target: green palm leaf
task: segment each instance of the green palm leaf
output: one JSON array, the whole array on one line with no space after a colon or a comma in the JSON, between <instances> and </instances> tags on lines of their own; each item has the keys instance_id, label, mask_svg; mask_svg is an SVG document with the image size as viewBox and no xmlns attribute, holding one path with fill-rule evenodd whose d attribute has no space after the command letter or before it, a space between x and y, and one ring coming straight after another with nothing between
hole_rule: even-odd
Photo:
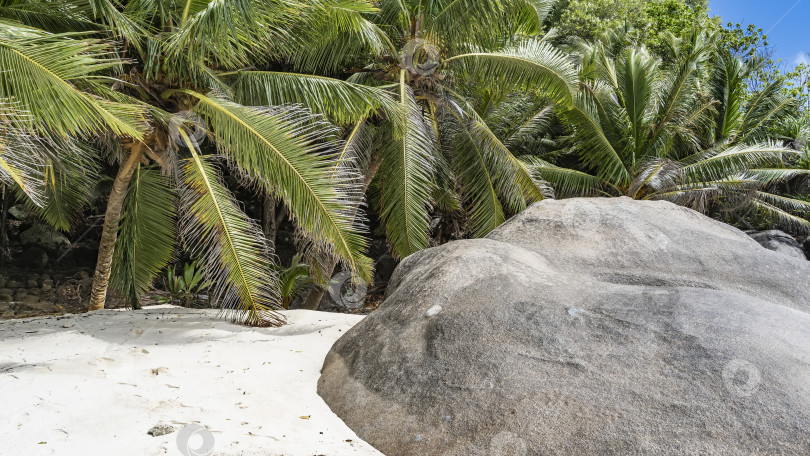
<instances>
[{"instance_id":1,"label":"green palm leaf","mask_svg":"<svg viewBox=\"0 0 810 456\"><path fill-rule=\"evenodd\" d=\"M382 153L384 165L381 170L382 190L380 195L381 217L385 224L387 236L392 245L394 254L402 258L428 247L428 209L433 186L433 156L436 146L432 128L426 123L409 87L405 83L405 70L400 75L400 87L399 102L401 106L401 123L404 127L403 133L397 140L392 136L382 149Z\"/></svg>"},{"instance_id":2,"label":"green palm leaf","mask_svg":"<svg viewBox=\"0 0 810 456\"><path fill-rule=\"evenodd\" d=\"M0 182L9 187L19 189L23 196L37 206L42 205L42 183L44 179L44 170L48 160L39 144L39 139L19 127L26 122L26 116L18 110L17 105L4 100L0 97Z\"/></svg>"},{"instance_id":3,"label":"green palm leaf","mask_svg":"<svg viewBox=\"0 0 810 456\"><path fill-rule=\"evenodd\" d=\"M764 88L747 103L745 113L741 121L739 142L756 141L768 136L767 128L772 124L776 124L796 112L798 104L796 100L781 93L781 82L775 81Z\"/></svg>"},{"instance_id":4,"label":"green palm leaf","mask_svg":"<svg viewBox=\"0 0 810 456\"><path fill-rule=\"evenodd\" d=\"M88 145L69 142L61 144L51 142L45 147L52 147L56 149L55 157L48 160L43 169L43 180L41 184L43 200L39 206L33 200L29 200L29 206L50 225L59 230L68 231L75 225L81 215L81 210L91 201L96 187L100 179L100 165L94 155L95 151Z\"/></svg>"},{"instance_id":5,"label":"green palm leaf","mask_svg":"<svg viewBox=\"0 0 810 456\"><path fill-rule=\"evenodd\" d=\"M725 55L721 55L714 69L713 78L710 82L710 88L715 99L720 101L718 112L717 126L715 136L718 141L723 141L736 135L740 129L743 116L743 104L746 93L745 86L745 69L741 60Z\"/></svg>"},{"instance_id":6,"label":"green palm leaf","mask_svg":"<svg viewBox=\"0 0 810 456\"><path fill-rule=\"evenodd\" d=\"M460 65L467 74L476 75L503 90L521 89L539 92L562 105L571 105L576 88L577 75L575 66L566 55L548 43L538 40L526 40L513 47L508 48L496 53L478 52L463 54L451 57L445 61L449 66Z\"/></svg>"},{"instance_id":7,"label":"green palm leaf","mask_svg":"<svg viewBox=\"0 0 810 456\"><path fill-rule=\"evenodd\" d=\"M221 182L214 167L210 161L198 155L191 143L187 140L193 158L185 161L182 171L183 181L189 190L183 196L183 206L188 211L182 222L182 231L194 248L194 254L204 266L207 278L213 283L212 294L217 297L222 306L243 322L257 326L279 326L285 322L285 318L274 310L280 309L280 298L275 277L268 261L268 250L259 227L240 210L232 196Z\"/></svg>"},{"instance_id":8,"label":"green palm leaf","mask_svg":"<svg viewBox=\"0 0 810 456\"><path fill-rule=\"evenodd\" d=\"M752 200L752 204L761 212L770 217L778 224L786 229L805 233L810 232L810 221L808 221L807 216L810 212L810 203L804 201L772 194L765 192L757 192L756 197ZM792 213L797 211L802 212L804 217Z\"/></svg>"},{"instance_id":9,"label":"green palm leaf","mask_svg":"<svg viewBox=\"0 0 810 456\"><path fill-rule=\"evenodd\" d=\"M140 296L147 291L155 279L171 260L176 245L175 212L176 194L166 177L162 176L160 170L139 166L134 173L124 203L115 246L111 280L111 284L126 300L133 307L138 307Z\"/></svg>"},{"instance_id":10,"label":"green palm leaf","mask_svg":"<svg viewBox=\"0 0 810 456\"><path fill-rule=\"evenodd\" d=\"M472 132L470 122L451 111L458 122L450 142L453 168L457 170L456 177L461 189L468 211L471 227L472 237L483 237L505 221L506 216L495 186L496 177L492 168L496 168L495 159L493 152L474 137Z\"/></svg>"},{"instance_id":11,"label":"green palm leaf","mask_svg":"<svg viewBox=\"0 0 810 456\"><path fill-rule=\"evenodd\" d=\"M268 105L302 104L314 112L325 115L340 125L355 124L373 114L385 114L388 119L398 119L398 105L388 92L376 88L321 76L267 71L241 71L234 74L233 86L236 98L242 104L255 106Z\"/></svg>"},{"instance_id":12,"label":"green palm leaf","mask_svg":"<svg viewBox=\"0 0 810 456\"><path fill-rule=\"evenodd\" d=\"M575 99L573 108L560 113L560 117L567 126L573 130L576 149L586 165L596 170L597 177L616 186L628 185L632 178L622 158L616 150L603 128L601 118L598 112L597 104L592 94L586 91L581 91Z\"/></svg>"},{"instance_id":13,"label":"green palm leaf","mask_svg":"<svg viewBox=\"0 0 810 456\"><path fill-rule=\"evenodd\" d=\"M185 89L183 92L198 99L195 111L207 120L219 149L240 171L266 191L281 198L286 204L292 217L314 242L330 245L342 262L365 279L371 280L371 261L362 254L366 248L366 240L354 223L353 213L347 208L350 198L334 185L332 176L335 154L333 139L336 130L307 111L291 107L267 109L245 107L219 97L208 97Z\"/></svg>"},{"instance_id":14,"label":"green palm leaf","mask_svg":"<svg viewBox=\"0 0 810 456\"><path fill-rule=\"evenodd\" d=\"M143 107L110 101L79 90L74 83L93 78L99 72L118 66L121 62L110 54L111 49L108 44L97 40L75 40L63 34L37 38L10 39L0 38L0 73L0 97L11 98L30 115L26 126L62 137L97 133L109 129L116 134L141 138L144 128Z\"/></svg>"},{"instance_id":15,"label":"green palm leaf","mask_svg":"<svg viewBox=\"0 0 810 456\"><path fill-rule=\"evenodd\" d=\"M752 145L739 145L720 151L710 151L701 159L682 168L682 173L689 179L693 181L706 180L718 180L741 173L753 168L781 163L786 156L794 155L799 156L798 152L783 147L774 143L764 143Z\"/></svg>"},{"instance_id":16,"label":"green palm leaf","mask_svg":"<svg viewBox=\"0 0 810 456\"><path fill-rule=\"evenodd\" d=\"M555 197L560 198L565 198L581 196L595 196L605 194L606 190L610 185L602 181L599 177L577 170L560 167L536 157L529 156L520 158L525 162L529 169L537 178L547 182L551 185L554 190Z\"/></svg>"}]
</instances>

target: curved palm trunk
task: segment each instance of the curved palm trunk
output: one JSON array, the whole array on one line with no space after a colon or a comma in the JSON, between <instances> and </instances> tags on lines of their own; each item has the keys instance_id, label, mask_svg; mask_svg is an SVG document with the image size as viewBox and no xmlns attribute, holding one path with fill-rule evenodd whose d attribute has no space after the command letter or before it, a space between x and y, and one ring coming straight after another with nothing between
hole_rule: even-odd
<instances>
[{"instance_id":1,"label":"curved palm trunk","mask_svg":"<svg viewBox=\"0 0 810 456\"><path fill-rule=\"evenodd\" d=\"M108 200L96 267L92 287L92 292L88 307L89 311L103 309L105 305L115 245L121 212L125 196L135 169L142 160L142 142L135 142L125 163L119 168Z\"/></svg>"},{"instance_id":2,"label":"curved palm trunk","mask_svg":"<svg viewBox=\"0 0 810 456\"><path fill-rule=\"evenodd\" d=\"M313 310L317 310L327 290L326 288L318 287L312 289L307 295L302 305L302 309ZM375 155L370 164L366 174L362 193L365 194L371 182L379 169L382 161L381 156ZM337 259L331 259L326 263L324 272L327 277L331 277L334 273L337 263ZM354 206L355 217L360 202Z\"/></svg>"}]
</instances>

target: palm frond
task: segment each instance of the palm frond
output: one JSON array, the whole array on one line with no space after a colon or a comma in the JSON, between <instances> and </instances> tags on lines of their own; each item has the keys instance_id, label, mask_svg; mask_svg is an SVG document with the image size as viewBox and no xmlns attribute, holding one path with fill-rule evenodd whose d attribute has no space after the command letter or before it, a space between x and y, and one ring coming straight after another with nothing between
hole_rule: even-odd
<instances>
[{"instance_id":1,"label":"palm frond","mask_svg":"<svg viewBox=\"0 0 810 456\"><path fill-rule=\"evenodd\" d=\"M475 52L453 56L445 61L449 66L459 65L465 73L478 76L503 90L520 89L537 92L565 106L570 106L576 89L577 74L575 66L566 55L548 43L538 40L526 40L513 47L507 48L497 53Z\"/></svg>"},{"instance_id":2,"label":"palm frond","mask_svg":"<svg viewBox=\"0 0 810 456\"><path fill-rule=\"evenodd\" d=\"M301 22L298 27L291 30L291 35L295 37L295 47L288 52L287 61L299 71L321 74L335 74L376 57L384 55L395 55L396 48L387 35L370 17L380 11L368 0L327 0L311 3L306 13L306 19Z\"/></svg>"},{"instance_id":3,"label":"palm frond","mask_svg":"<svg viewBox=\"0 0 810 456\"><path fill-rule=\"evenodd\" d=\"M803 176L810 176L810 169L782 168L767 168L763 169L753 168L748 171L753 174L754 178L761 182L765 187L777 183L784 182L796 177Z\"/></svg>"},{"instance_id":4,"label":"palm frond","mask_svg":"<svg viewBox=\"0 0 810 456\"><path fill-rule=\"evenodd\" d=\"M517 34L534 35L543 29L543 20L550 10L553 0L515 0L511 1L489 0L440 0L430 4L434 14L424 14L425 36L431 36L442 42L450 53L465 52L473 48L494 49L513 39ZM412 17L419 14L419 10L413 7Z\"/></svg>"},{"instance_id":5,"label":"palm frond","mask_svg":"<svg viewBox=\"0 0 810 456\"><path fill-rule=\"evenodd\" d=\"M530 171L539 178L549 183L554 190L554 196L557 198L566 198L582 196L593 196L604 195L610 189L610 185L601 180L599 177L577 170L560 167L541 159L531 156L524 156L520 158L527 166Z\"/></svg>"},{"instance_id":6,"label":"palm frond","mask_svg":"<svg viewBox=\"0 0 810 456\"><path fill-rule=\"evenodd\" d=\"M34 200L29 200L29 206L52 227L64 231L68 231L78 222L81 215L81 211L92 199L97 185L100 179L100 165L95 157L95 152L89 145L67 141L55 142L49 141L39 147L53 148L55 152L47 161L43 168L43 180L41 184L43 198L41 204L35 204Z\"/></svg>"},{"instance_id":7,"label":"palm frond","mask_svg":"<svg viewBox=\"0 0 810 456\"><path fill-rule=\"evenodd\" d=\"M242 104L255 106L268 105L302 104L316 113L323 114L340 125L355 124L373 114L385 114L387 118L393 120L399 118L398 105L388 92L376 88L321 76L269 71L241 71L235 74L233 84L236 100Z\"/></svg>"},{"instance_id":8,"label":"palm frond","mask_svg":"<svg viewBox=\"0 0 810 456\"><path fill-rule=\"evenodd\" d=\"M560 118L574 133L575 148L587 166L596 170L597 177L616 186L621 186L630 182L632 178L622 158L617 151L603 128L602 120L598 112L597 104L593 95L586 91L581 91L575 99L573 108L560 112Z\"/></svg>"},{"instance_id":9,"label":"palm frond","mask_svg":"<svg viewBox=\"0 0 810 456\"><path fill-rule=\"evenodd\" d=\"M760 140L768 136L767 128L778 123L796 112L798 104L796 100L783 94L781 90L781 83L777 81L770 84L754 95L746 105L745 113L741 121L740 132L737 142L741 143Z\"/></svg>"},{"instance_id":10,"label":"palm frond","mask_svg":"<svg viewBox=\"0 0 810 456\"><path fill-rule=\"evenodd\" d=\"M74 2L26 1L0 6L0 18L14 20L31 27L53 33L61 33L83 31L96 31L101 29L102 25L92 20L89 16L89 12L84 11Z\"/></svg>"},{"instance_id":11,"label":"palm frond","mask_svg":"<svg viewBox=\"0 0 810 456\"><path fill-rule=\"evenodd\" d=\"M187 188L182 205L187 211L181 223L181 230L194 249L193 254L204 266L206 276L213 284L212 293L226 310L244 323L257 326L278 326L285 323L284 316L275 311L280 308L280 299L275 276L268 261L268 250L260 228L241 211L233 197L223 185L213 164L197 154L192 143L187 140L193 158L185 160L182 172L183 180Z\"/></svg>"},{"instance_id":12,"label":"palm frond","mask_svg":"<svg viewBox=\"0 0 810 456\"><path fill-rule=\"evenodd\" d=\"M435 139L431 127L427 125L409 87L404 83L405 71L401 72L399 102L402 106L401 123L404 127L404 133L397 140L392 133L390 140L383 147L381 152L385 165L381 170L382 190L380 196L380 215L385 224L387 234L396 256L403 258L428 246L428 208L433 187L433 152L435 148Z\"/></svg>"},{"instance_id":13,"label":"palm frond","mask_svg":"<svg viewBox=\"0 0 810 456\"><path fill-rule=\"evenodd\" d=\"M618 87L617 94L626 114L629 129L626 148L634 162L645 154L645 149L653 113L650 108L656 83L659 78L657 61L644 51L640 51L630 48L617 63L616 72Z\"/></svg>"},{"instance_id":14,"label":"palm frond","mask_svg":"<svg viewBox=\"0 0 810 456\"><path fill-rule=\"evenodd\" d=\"M710 151L697 161L682 167L682 173L690 180L696 181L703 180L718 180L741 173L753 168L782 163L786 156L798 155L797 152L773 143L764 143L751 145L739 145L723 150Z\"/></svg>"},{"instance_id":15,"label":"palm frond","mask_svg":"<svg viewBox=\"0 0 810 456\"><path fill-rule=\"evenodd\" d=\"M124 201L115 248L110 283L122 295L129 305L138 308L141 294L146 293L154 280L170 262L176 245L175 213L176 215L176 192L158 169L139 166L134 173Z\"/></svg>"},{"instance_id":16,"label":"palm frond","mask_svg":"<svg viewBox=\"0 0 810 456\"><path fill-rule=\"evenodd\" d=\"M507 139L503 142L507 147L511 147L531 136L536 135L549 128L550 122L554 115L554 108L551 106L545 106L516 127L506 134Z\"/></svg>"},{"instance_id":17,"label":"palm frond","mask_svg":"<svg viewBox=\"0 0 810 456\"><path fill-rule=\"evenodd\" d=\"M738 133L742 123L744 98L746 94L745 85L745 69L741 60L727 55L721 55L714 69L714 73L710 85L713 97L720 102L715 136L718 141L723 141L733 137Z\"/></svg>"},{"instance_id":18,"label":"palm frond","mask_svg":"<svg viewBox=\"0 0 810 456\"><path fill-rule=\"evenodd\" d=\"M803 210L806 215L810 205L806 202L792 199L762 192L758 192L757 197L752 200L752 204L761 212L773 220L780 226L787 230L805 233L810 232L810 221L806 218L792 213L790 211Z\"/></svg>"},{"instance_id":19,"label":"palm frond","mask_svg":"<svg viewBox=\"0 0 810 456\"><path fill-rule=\"evenodd\" d=\"M100 71L119 66L122 62L112 56L109 44L96 40L76 40L64 35L52 35L39 38L9 39L0 39L0 67L6 71L0 71L0 97L11 98L29 114L27 127L61 137L98 133L108 128L117 134L140 138L145 127L142 107L110 101L79 90L73 82L91 79Z\"/></svg>"},{"instance_id":20,"label":"palm frond","mask_svg":"<svg viewBox=\"0 0 810 456\"><path fill-rule=\"evenodd\" d=\"M712 181L704 181L681 183L672 187L668 187L660 191L645 195L644 199L659 200L665 200L681 206L688 207L699 212L707 214L711 208L716 206L727 211L741 208L749 204L756 192L759 184L756 180L741 176L732 176Z\"/></svg>"},{"instance_id":21,"label":"palm frond","mask_svg":"<svg viewBox=\"0 0 810 456\"><path fill-rule=\"evenodd\" d=\"M143 36L146 35L146 30L139 24L126 15L123 11L119 9L119 3L108 0L86 0L89 4L94 18L107 25L107 29L118 39L126 40L127 43L136 48L140 49Z\"/></svg>"},{"instance_id":22,"label":"palm frond","mask_svg":"<svg viewBox=\"0 0 810 456\"><path fill-rule=\"evenodd\" d=\"M49 160L39 145L40 139L21 128L20 125L25 123L27 115L19 111L17 105L6 100L0 98L0 182L10 187L19 189L23 196L37 206L42 205L42 183L44 179L44 169Z\"/></svg>"},{"instance_id":23,"label":"palm frond","mask_svg":"<svg viewBox=\"0 0 810 456\"><path fill-rule=\"evenodd\" d=\"M184 0L183 18L179 28L166 42L167 54L171 57L185 55L189 60L223 68L234 69L250 65L252 58L280 57L277 46L290 40L286 30L294 17L293 5L275 1L239 0L199 2Z\"/></svg>"},{"instance_id":24,"label":"palm frond","mask_svg":"<svg viewBox=\"0 0 810 456\"><path fill-rule=\"evenodd\" d=\"M452 147L451 151L452 167L457 170L456 175L465 203L470 223L472 237L483 237L505 221L506 215L497 191L495 170L490 170L495 167L493 155L490 148L486 148L471 132L473 128L468 120L457 114L453 113L458 121L450 143Z\"/></svg>"},{"instance_id":25,"label":"palm frond","mask_svg":"<svg viewBox=\"0 0 810 456\"><path fill-rule=\"evenodd\" d=\"M182 91L198 100L195 110L208 122L219 150L244 175L266 191L282 199L288 208L289 213L310 238L319 243L332 246L337 257L352 270L365 279L372 279L371 261L362 254L366 248L366 240L354 222L354 216L346 207L357 197L345 193L333 180L332 171L336 152L335 129L307 111L294 107L270 108L253 108L242 106L217 96L210 97L188 90Z\"/></svg>"}]
</instances>

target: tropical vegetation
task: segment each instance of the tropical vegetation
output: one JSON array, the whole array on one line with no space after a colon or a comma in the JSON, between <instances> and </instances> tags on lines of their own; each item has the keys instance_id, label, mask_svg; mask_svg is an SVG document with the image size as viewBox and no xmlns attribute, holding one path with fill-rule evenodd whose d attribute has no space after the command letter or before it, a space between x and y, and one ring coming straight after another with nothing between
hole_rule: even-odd
<instances>
[{"instance_id":1,"label":"tropical vegetation","mask_svg":"<svg viewBox=\"0 0 810 456\"><path fill-rule=\"evenodd\" d=\"M754 93L746 92L746 84L751 68L739 59L711 45L717 38L698 29L680 38L669 35L668 48L674 58L671 64L662 63L643 47L627 44L626 30L607 33L594 44L581 42L573 53L579 61L581 88L573 109L560 112L560 120L573 134L559 142L565 153L577 155L577 167L568 168L534 157L527 158L540 178L552 184L559 196L578 196L602 194L640 199L663 199L706 213L738 212L751 208L773 217L776 224L805 231L810 225L805 216L810 207L805 201L772 192L776 184L809 174L810 170L796 166L802 158L802 152L788 147L773 134L773 130L797 113L797 101L781 94L779 82L773 82Z\"/></svg>"},{"instance_id":2,"label":"tropical vegetation","mask_svg":"<svg viewBox=\"0 0 810 456\"><path fill-rule=\"evenodd\" d=\"M737 225L777 224L797 234L809 229L807 194L810 88L805 67L781 72L767 54L767 38L760 29L721 24L710 16L706 0L379 0L58 0L0 0L0 179L4 195L25 203L53 228L71 233L91 211L104 212L89 309L103 308L113 293L135 308L161 275L178 296L203 283L212 300L243 322L254 325L282 325L282 313L308 287L303 307L316 308L336 266L352 271L356 281L372 281L375 272L368 251L371 237L383 235L395 257L402 258L448 239L483 236L532 203L548 197L616 196L673 201ZM276 264L277 234L284 223L292 223L296 253L290 266ZM179 275L172 265L181 259L194 267Z\"/></svg>"}]
</instances>

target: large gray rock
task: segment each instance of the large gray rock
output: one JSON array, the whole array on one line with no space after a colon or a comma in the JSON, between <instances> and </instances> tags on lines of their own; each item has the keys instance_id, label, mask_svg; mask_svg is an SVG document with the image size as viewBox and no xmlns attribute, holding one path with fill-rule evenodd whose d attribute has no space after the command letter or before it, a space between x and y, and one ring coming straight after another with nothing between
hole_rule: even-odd
<instances>
[{"instance_id":1,"label":"large gray rock","mask_svg":"<svg viewBox=\"0 0 810 456\"><path fill-rule=\"evenodd\" d=\"M395 271L385 303L336 342L325 361L317 390L330 407L360 436L387 455L504 456L606 454L810 454L810 263L763 249L743 232L667 202L637 202L625 198L546 201L536 204L483 239L455 242L410 256Z\"/></svg>"},{"instance_id":2,"label":"large gray rock","mask_svg":"<svg viewBox=\"0 0 810 456\"><path fill-rule=\"evenodd\" d=\"M28 247L34 246L43 248L45 250L52 253L60 253L71 247L71 244L65 235L55 230L48 226L40 224L37 224L20 234L20 241L23 246Z\"/></svg>"},{"instance_id":3,"label":"large gray rock","mask_svg":"<svg viewBox=\"0 0 810 456\"><path fill-rule=\"evenodd\" d=\"M770 250L778 252L788 256L807 260L804 250L797 240L785 232L778 230L770 230L766 231L754 231L747 234L762 246Z\"/></svg>"}]
</instances>

